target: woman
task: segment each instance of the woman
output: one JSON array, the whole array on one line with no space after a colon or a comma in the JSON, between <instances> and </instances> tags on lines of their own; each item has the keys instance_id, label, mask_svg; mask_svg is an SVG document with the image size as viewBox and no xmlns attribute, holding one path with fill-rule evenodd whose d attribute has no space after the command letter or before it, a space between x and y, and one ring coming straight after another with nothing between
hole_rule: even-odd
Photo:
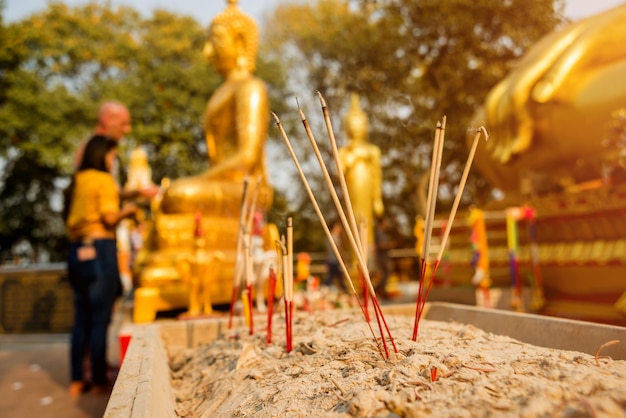
<instances>
[{"instance_id":1,"label":"woman","mask_svg":"<svg viewBox=\"0 0 626 418\"><path fill-rule=\"evenodd\" d=\"M84 377L83 360L88 349L90 354L93 387L103 391L109 388L106 375L106 361L107 331L111 316L114 302L120 286L115 235L115 227L122 219L134 216L137 210L135 206L130 205L120 210L119 192L117 183L111 173L114 161L117 156L117 142L105 136L95 135L90 139L85 148L83 159L65 196L66 225L71 243L67 261L69 278L74 294L74 324L71 335L71 377L70 394L75 396L85 392L89 387Z\"/></svg>"}]
</instances>

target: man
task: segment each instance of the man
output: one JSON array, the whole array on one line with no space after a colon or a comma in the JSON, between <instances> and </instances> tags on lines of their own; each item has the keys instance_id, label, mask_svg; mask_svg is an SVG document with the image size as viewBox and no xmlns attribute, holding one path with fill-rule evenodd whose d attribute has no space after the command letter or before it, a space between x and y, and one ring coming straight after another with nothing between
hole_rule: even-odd
<instances>
[{"instance_id":1,"label":"man","mask_svg":"<svg viewBox=\"0 0 626 418\"><path fill-rule=\"evenodd\" d=\"M92 137L98 135L105 136L119 143L126 135L132 131L130 113L127 107L123 104L117 101L108 101L102 104L98 112L98 120L94 131ZM159 187L155 185L153 186L139 190L125 190L120 187L120 196L121 200L126 200L138 198L144 198L149 200L155 197L159 191ZM80 146L75 155L74 162L75 169L79 166L82 160L85 147L88 141L84 141Z\"/></svg>"}]
</instances>

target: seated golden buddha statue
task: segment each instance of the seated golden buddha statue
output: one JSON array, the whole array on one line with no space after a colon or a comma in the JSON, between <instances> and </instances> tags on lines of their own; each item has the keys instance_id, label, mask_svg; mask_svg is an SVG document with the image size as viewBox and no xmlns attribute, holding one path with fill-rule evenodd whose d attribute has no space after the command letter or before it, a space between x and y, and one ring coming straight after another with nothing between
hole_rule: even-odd
<instances>
[{"instance_id":1,"label":"seated golden buddha statue","mask_svg":"<svg viewBox=\"0 0 626 418\"><path fill-rule=\"evenodd\" d=\"M381 157L380 148L368 141L369 125L367 114L361 108L358 95L352 94L350 108L344 118L343 125L344 130L349 142L338 150L340 160L353 211L358 223L365 225L368 248L368 263L373 262L374 234L375 219L383 215L384 209L382 198L382 173L380 161Z\"/></svg>"},{"instance_id":2,"label":"seated golden buddha statue","mask_svg":"<svg viewBox=\"0 0 626 418\"><path fill-rule=\"evenodd\" d=\"M223 254L222 268L212 290L212 301L217 304L230 302L244 186L247 178L246 196L255 196L256 210L264 214L272 202L272 191L268 181L265 163L265 145L270 113L266 84L254 75L258 42L258 30L255 22L238 8L235 0L229 0L226 10L214 18L209 29L209 35L203 53L217 72L223 77L223 81L208 101L204 119L204 129L208 150L209 170L196 176L173 180L163 192L153 216L153 225L148 237L146 250L138 266L139 284L135 298L135 320L141 323L153 319L153 311L184 307L188 300L176 269L176 260L194 248L195 216L199 214L202 220L202 228L205 232L204 250Z\"/></svg>"},{"instance_id":3,"label":"seated golden buddha statue","mask_svg":"<svg viewBox=\"0 0 626 418\"><path fill-rule=\"evenodd\" d=\"M572 189L575 185L602 178L604 171L619 164L619 152L624 146L611 138L611 126L626 107L626 84L618 81L626 77L626 5L621 5L607 11L570 24L542 38L522 58L516 68L489 93L483 110L474 117L476 126L484 125L490 132L489 141L480 141L474 163L490 183L515 199L515 194L537 194Z\"/></svg>"}]
</instances>

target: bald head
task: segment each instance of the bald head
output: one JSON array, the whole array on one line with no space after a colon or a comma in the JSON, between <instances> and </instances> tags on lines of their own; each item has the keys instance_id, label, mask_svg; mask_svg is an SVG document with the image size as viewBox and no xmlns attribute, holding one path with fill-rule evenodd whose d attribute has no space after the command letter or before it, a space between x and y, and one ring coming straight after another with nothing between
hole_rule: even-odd
<instances>
[{"instance_id":1,"label":"bald head","mask_svg":"<svg viewBox=\"0 0 626 418\"><path fill-rule=\"evenodd\" d=\"M116 141L120 141L125 135L131 132L130 115L128 108L121 103L114 101L108 101L101 106L98 113L98 119L95 134L107 136Z\"/></svg>"}]
</instances>

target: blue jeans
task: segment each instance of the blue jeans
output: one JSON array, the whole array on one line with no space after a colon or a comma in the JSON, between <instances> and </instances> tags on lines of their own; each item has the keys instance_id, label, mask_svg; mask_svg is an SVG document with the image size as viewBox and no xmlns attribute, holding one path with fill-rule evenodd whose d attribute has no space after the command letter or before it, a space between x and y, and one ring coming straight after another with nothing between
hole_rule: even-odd
<instances>
[{"instance_id":1,"label":"blue jeans","mask_svg":"<svg viewBox=\"0 0 626 418\"><path fill-rule=\"evenodd\" d=\"M112 239L95 240L93 244L96 250L97 274L82 278L83 272L77 267L80 263L77 258L77 250L81 243L72 243L68 255L68 277L73 289L74 299L74 322L71 334L71 348L70 353L71 375L72 381L85 380L83 364L85 356L89 351L91 364L92 382L98 385L102 385L107 383L106 371L107 367L106 356L108 326L110 322L114 303L121 286L119 275L116 242Z\"/></svg>"},{"instance_id":2,"label":"blue jeans","mask_svg":"<svg viewBox=\"0 0 626 418\"><path fill-rule=\"evenodd\" d=\"M344 281L343 274L338 261L326 261L327 270L327 274L323 284L327 286L332 286L334 283L336 277L339 282L339 286L342 290L347 291L347 287Z\"/></svg>"}]
</instances>

